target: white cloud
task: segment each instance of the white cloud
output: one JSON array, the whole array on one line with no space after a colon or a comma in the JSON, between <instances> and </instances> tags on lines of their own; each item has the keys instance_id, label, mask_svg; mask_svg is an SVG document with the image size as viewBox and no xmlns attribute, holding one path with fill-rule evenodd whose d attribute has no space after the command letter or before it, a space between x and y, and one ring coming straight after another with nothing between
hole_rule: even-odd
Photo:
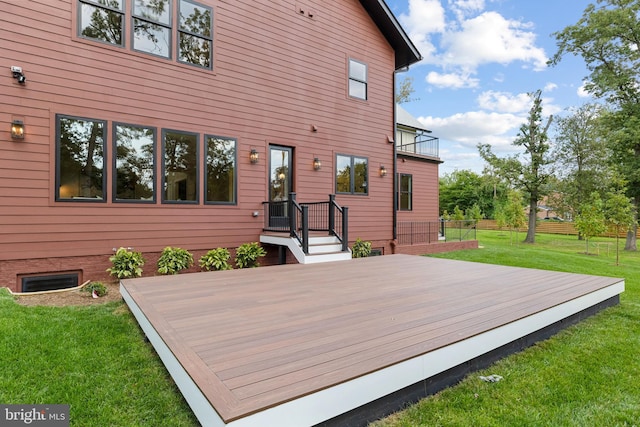
<instances>
[{"instance_id":1,"label":"white cloud","mask_svg":"<svg viewBox=\"0 0 640 427\"><path fill-rule=\"evenodd\" d=\"M536 70L541 70L546 68L547 57L543 49L535 46L535 33L529 31L530 24L514 20L508 20L496 12L485 12L477 17L463 21L459 31L445 32L442 37L442 47L446 52L440 57L446 65L462 66L473 69L483 64L493 63L508 64L515 61L521 61L532 66Z\"/></svg>"},{"instance_id":2,"label":"white cloud","mask_svg":"<svg viewBox=\"0 0 640 427\"><path fill-rule=\"evenodd\" d=\"M475 78L471 78L470 75L463 73L447 73L443 74L432 71L428 73L425 80L428 83L439 88L448 88L452 89L469 88L473 88L478 86L479 80Z\"/></svg>"},{"instance_id":3,"label":"white cloud","mask_svg":"<svg viewBox=\"0 0 640 427\"><path fill-rule=\"evenodd\" d=\"M585 83L583 83L577 90L577 95L581 98L586 98L590 97L590 95L587 91L585 87Z\"/></svg>"},{"instance_id":4,"label":"white cloud","mask_svg":"<svg viewBox=\"0 0 640 427\"><path fill-rule=\"evenodd\" d=\"M519 113L528 111L531 106L531 99L529 95L525 93L522 93L515 95L505 92L487 91L480 94L477 99L478 104L482 109L504 113Z\"/></svg>"},{"instance_id":5,"label":"white cloud","mask_svg":"<svg viewBox=\"0 0 640 427\"><path fill-rule=\"evenodd\" d=\"M547 83L544 88L543 91L546 92L550 92L558 88L558 85L554 83Z\"/></svg>"},{"instance_id":6,"label":"white cloud","mask_svg":"<svg viewBox=\"0 0 640 427\"><path fill-rule=\"evenodd\" d=\"M463 20L467 16L476 12L484 11L485 5L485 0L447 0L450 7L455 13L458 20Z\"/></svg>"},{"instance_id":7,"label":"white cloud","mask_svg":"<svg viewBox=\"0 0 640 427\"><path fill-rule=\"evenodd\" d=\"M439 0L409 0L409 14L400 14L399 19L402 25L407 31L410 38L423 57L423 62L432 62L437 52L436 46L431 42L430 35L434 33L442 33L446 28L445 12Z\"/></svg>"}]
</instances>

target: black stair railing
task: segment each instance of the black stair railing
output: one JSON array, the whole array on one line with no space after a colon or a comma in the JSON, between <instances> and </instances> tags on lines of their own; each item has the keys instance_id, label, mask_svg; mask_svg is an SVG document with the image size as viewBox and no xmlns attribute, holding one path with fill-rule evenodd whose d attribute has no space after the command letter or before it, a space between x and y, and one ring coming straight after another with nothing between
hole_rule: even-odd
<instances>
[{"instance_id":1,"label":"black stair railing","mask_svg":"<svg viewBox=\"0 0 640 427\"><path fill-rule=\"evenodd\" d=\"M265 220L264 231L287 232L299 242L304 253L309 254L309 231L325 232L329 235L337 237L341 243L343 252L348 250L348 207L341 207L335 200L335 195L329 195L329 201L304 203L299 203L296 198L296 193L291 192L287 201L279 201L263 202L265 214Z\"/></svg>"}]
</instances>

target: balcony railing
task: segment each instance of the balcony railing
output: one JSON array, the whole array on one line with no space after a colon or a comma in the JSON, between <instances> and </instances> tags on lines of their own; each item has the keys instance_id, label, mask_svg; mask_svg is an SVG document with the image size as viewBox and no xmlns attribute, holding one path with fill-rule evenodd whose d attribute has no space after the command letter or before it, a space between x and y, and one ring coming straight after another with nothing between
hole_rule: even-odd
<instances>
[{"instance_id":1,"label":"balcony railing","mask_svg":"<svg viewBox=\"0 0 640 427\"><path fill-rule=\"evenodd\" d=\"M439 158L439 138L430 136L430 135L423 133L418 133L415 138L415 142L407 144L402 144L398 145L397 149L399 152L415 154Z\"/></svg>"}]
</instances>

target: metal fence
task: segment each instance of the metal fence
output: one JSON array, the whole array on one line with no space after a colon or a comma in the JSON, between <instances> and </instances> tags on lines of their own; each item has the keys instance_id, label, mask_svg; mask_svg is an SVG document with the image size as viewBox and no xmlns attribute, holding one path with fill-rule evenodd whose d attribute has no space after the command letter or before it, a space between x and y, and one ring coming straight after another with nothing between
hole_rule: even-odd
<instances>
[{"instance_id":1,"label":"metal fence","mask_svg":"<svg viewBox=\"0 0 640 427\"><path fill-rule=\"evenodd\" d=\"M398 245L405 245L432 244L444 241L450 242L457 241L476 240L476 221L470 221L464 220L462 221L404 221L398 222L397 231Z\"/></svg>"}]
</instances>

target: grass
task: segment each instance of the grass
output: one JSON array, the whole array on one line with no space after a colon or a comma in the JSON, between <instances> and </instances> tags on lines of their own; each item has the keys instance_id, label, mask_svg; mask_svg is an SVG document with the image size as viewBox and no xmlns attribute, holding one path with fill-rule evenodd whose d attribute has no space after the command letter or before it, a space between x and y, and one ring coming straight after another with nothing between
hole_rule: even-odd
<instances>
[{"instance_id":1,"label":"grass","mask_svg":"<svg viewBox=\"0 0 640 427\"><path fill-rule=\"evenodd\" d=\"M16 304L6 290L0 288L0 402L7 404L70 404L70 426L102 427L107 426L195 426L199 424L149 343L145 343L143 335L123 302L84 307L27 307Z\"/></svg>"},{"instance_id":2,"label":"grass","mask_svg":"<svg viewBox=\"0 0 640 427\"><path fill-rule=\"evenodd\" d=\"M576 236L536 235L536 244L510 243L509 232L479 231L478 238L481 249L460 251L437 255L444 258L617 277L625 277L626 290L621 297L621 304L603 311L547 340L498 362L488 369L470 375L459 384L427 398L403 411L372 425L378 427L407 426L640 426L640 356L640 253L620 251L620 266L615 265L615 239L597 238L590 243L589 255L585 255L585 242L576 240ZM501 375L504 379L496 383L485 383L477 377L491 374Z\"/></svg>"},{"instance_id":3,"label":"grass","mask_svg":"<svg viewBox=\"0 0 640 427\"><path fill-rule=\"evenodd\" d=\"M640 253L621 253L620 266L615 266L614 240L594 239L589 251L600 255L585 255L585 244L570 236L538 235L536 245L510 244L509 233L480 231L477 236L482 249L454 252L438 256L463 260L621 277L626 278L626 291L619 306L610 308L546 341L505 359L486 370L471 375L459 384L375 424L379 427L388 426L638 426L640 418L640 356ZM16 304L6 290L0 290L0 402L30 404L71 404L71 425L84 427L123 426L198 426L197 421L150 344L146 342L135 320L122 302L83 307L27 307ZM499 374L505 378L496 384L479 381L478 375Z\"/></svg>"}]
</instances>

